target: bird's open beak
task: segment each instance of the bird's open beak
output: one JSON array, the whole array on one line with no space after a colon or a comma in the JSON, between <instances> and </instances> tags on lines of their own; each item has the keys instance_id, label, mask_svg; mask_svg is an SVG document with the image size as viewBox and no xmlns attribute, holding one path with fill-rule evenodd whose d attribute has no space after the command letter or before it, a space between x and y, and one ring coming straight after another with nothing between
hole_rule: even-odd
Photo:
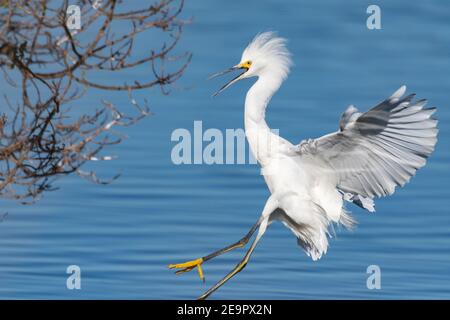
<instances>
[{"instance_id":1,"label":"bird's open beak","mask_svg":"<svg viewBox=\"0 0 450 320\"><path fill-rule=\"evenodd\" d=\"M250 69L240 64L237 65L220 72L214 74L209 77L208 80L215 78L222 75L226 74L235 70L245 70L237 76L221 87L218 91L213 94L213 97L216 96L229 87L233 84L240 80L245 73Z\"/></svg>"}]
</instances>

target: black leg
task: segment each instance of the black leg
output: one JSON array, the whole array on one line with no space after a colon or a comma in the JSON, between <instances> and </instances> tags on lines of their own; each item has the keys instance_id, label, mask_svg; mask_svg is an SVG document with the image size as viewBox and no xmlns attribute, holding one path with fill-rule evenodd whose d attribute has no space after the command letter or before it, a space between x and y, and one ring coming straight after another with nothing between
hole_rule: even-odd
<instances>
[{"instance_id":1,"label":"black leg","mask_svg":"<svg viewBox=\"0 0 450 320\"><path fill-rule=\"evenodd\" d=\"M197 299L202 300L207 298L214 292L235 275L244 269L247 264L249 260L251 255L256 247L257 244L264 233L266 229L267 225L267 219L262 224L256 237L254 241L242 260L238 263L234 269L218 282Z\"/></svg>"},{"instance_id":2,"label":"black leg","mask_svg":"<svg viewBox=\"0 0 450 320\"><path fill-rule=\"evenodd\" d=\"M228 252L237 248L243 247L247 244L249 240L260 225L261 223L261 217L252 227L249 231L243 238L229 246L223 248L203 257L183 263L177 264L170 264L168 268L176 268L181 270L176 271L176 274L179 274L190 271L195 268L198 267L199 277L204 280L203 272L201 268L201 264L206 261L210 260L218 256Z\"/></svg>"}]
</instances>

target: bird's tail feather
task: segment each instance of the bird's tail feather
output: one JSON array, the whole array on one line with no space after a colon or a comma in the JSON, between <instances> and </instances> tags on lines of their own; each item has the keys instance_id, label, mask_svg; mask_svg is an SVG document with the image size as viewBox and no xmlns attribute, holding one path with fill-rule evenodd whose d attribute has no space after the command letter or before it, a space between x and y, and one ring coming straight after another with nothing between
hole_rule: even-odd
<instances>
[{"instance_id":1,"label":"bird's tail feather","mask_svg":"<svg viewBox=\"0 0 450 320\"><path fill-rule=\"evenodd\" d=\"M339 224L343 225L347 230L352 230L357 223L357 222L350 213L350 212L342 208L342 210L339 221Z\"/></svg>"}]
</instances>

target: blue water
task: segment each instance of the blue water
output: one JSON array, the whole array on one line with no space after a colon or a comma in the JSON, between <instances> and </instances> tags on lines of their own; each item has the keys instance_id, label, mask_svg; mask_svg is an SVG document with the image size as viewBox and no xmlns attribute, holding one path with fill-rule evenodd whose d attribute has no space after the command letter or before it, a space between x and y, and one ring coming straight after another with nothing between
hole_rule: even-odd
<instances>
[{"instance_id":1,"label":"blue water","mask_svg":"<svg viewBox=\"0 0 450 320\"><path fill-rule=\"evenodd\" d=\"M319 262L313 262L297 247L295 237L279 222L271 225L246 269L218 291L212 298L233 299L313 299L346 298L359 299L450 298L450 190L447 185L450 177L450 116L448 95L450 87L450 31L448 18L450 9L444 1L377 1L382 13L382 30L367 30L367 1L187 1L183 17L193 17L193 23L187 27L178 51L192 51L194 58L184 76L170 96L162 96L158 88L136 93L136 100L148 98L154 115L133 127L123 130L129 137L124 143L105 152L119 156L117 160L93 165L101 176L108 177L118 172L123 175L110 186L94 185L73 175L55 183L61 189L46 194L36 205L28 206L2 201L2 211L9 214L0 224L0 298L125 299L186 299L195 298L229 271L244 253L240 249L205 264L206 284L200 282L195 271L177 277L166 264L199 257L240 238L259 216L269 193L256 165L173 165L170 155L175 143L170 140L171 133L178 128L192 129L194 120L203 120L203 128L241 128L243 124L243 97L252 80L243 81L214 100L210 96L225 80L205 82L207 75L239 62L241 52L249 40L260 31L275 30L288 39L295 63L291 75L271 102L267 115L269 124L293 142L335 131L341 111L351 104L365 110L390 94L403 84L438 108L440 134L436 150L429 162L405 188L398 190L394 196L376 201L377 213L369 214L353 206L348 206L359 223L353 232L338 229L327 254ZM127 94L91 90L82 102L96 105L103 97L112 100L125 111L128 107ZM381 290L369 290L366 286L368 265L378 265L381 269ZM81 290L68 290L66 268L74 264L81 267ZM136 77L145 78L150 72L147 65L136 72ZM146 41L139 50L147 50L152 41Z\"/></svg>"}]
</instances>

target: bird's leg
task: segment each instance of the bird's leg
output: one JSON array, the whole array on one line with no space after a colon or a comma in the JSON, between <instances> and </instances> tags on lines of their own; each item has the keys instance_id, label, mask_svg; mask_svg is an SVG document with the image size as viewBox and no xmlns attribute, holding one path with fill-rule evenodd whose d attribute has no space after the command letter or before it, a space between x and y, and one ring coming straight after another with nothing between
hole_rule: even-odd
<instances>
[{"instance_id":1,"label":"bird's leg","mask_svg":"<svg viewBox=\"0 0 450 320\"><path fill-rule=\"evenodd\" d=\"M183 263L177 264L170 264L168 267L172 269L174 268L181 269L176 271L176 274L179 274L190 271L197 267L198 269L200 279L204 280L203 272L201 266L203 262L210 260L218 256L228 252L237 248L243 247L247 244L249 240L261 223L261 217L252 227L246 235L238 241L228 246L200 258Z\"/></svg>"},{"instance_id":2,"label":"bird's leg","mask_svg":"<svg viewBox=\"0 0 450 320\"><path fill-rule=\"evenodd\" d=\"M254 241L242 260L238 263L234 269L218 282L197 299L202 300L207 298L214 292L235 275L244 269L248 262L257 244L264 233L267 227L268 220L266 218L261 224L260 228L256 237Z\"/></svg>"}]
</instances>

